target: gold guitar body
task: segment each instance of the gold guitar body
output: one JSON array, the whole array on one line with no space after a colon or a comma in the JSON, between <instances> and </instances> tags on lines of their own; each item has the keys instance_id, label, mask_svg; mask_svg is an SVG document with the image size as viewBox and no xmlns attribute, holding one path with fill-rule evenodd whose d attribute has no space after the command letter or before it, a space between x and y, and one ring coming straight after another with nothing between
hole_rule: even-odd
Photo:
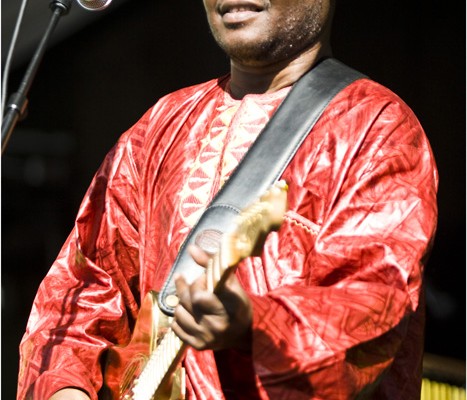
<instances>
[{"instance_id":1,"label":"gold guitar body","mask_svg":"<svg viewBox=\"0 0 467 400\"><path fill-rule=\"evenodd\" d=\"M162 313L159 309L157 302L157 295L156 291L150 291L144 298L134 329L130 343L124 347L115 346L109 349L106 359L106 364L104 378L105 383L100 398L107 400L114 400L121 399L128 400L136 398L133 389L148 362L150 356L156 349L169 330L171 318ZM177 400L185 398L184 370L179 364L180 355L173 361L170 369L162 381L154 396L148 399L161 400Z\"/></svg>"},{"instance_id":2,"label":"gold guitar body","mask_svg":"<svg viewBox=\"0 0 467 400\"><path fill-rule=\"evenodd\" d=\"M130 343L124 347L109 348L104 375L104 384L100 398L110 400L180 400L185 398L185 382L184 369L179 365L187 346L175 335L170 327L171 319L159 310L156 293L151 291L146 296L141 307ZM220 239L218 251L211 257L206 269L206 280L207 290L217 293L223 290L225 282L241 260L258 252L261 248L268 233L280 227L287 205L287 184L281 180L273 186L256 202L246 208L237 216L234 228L229 232L224 233Z\"/></svg>"}]
</instances>

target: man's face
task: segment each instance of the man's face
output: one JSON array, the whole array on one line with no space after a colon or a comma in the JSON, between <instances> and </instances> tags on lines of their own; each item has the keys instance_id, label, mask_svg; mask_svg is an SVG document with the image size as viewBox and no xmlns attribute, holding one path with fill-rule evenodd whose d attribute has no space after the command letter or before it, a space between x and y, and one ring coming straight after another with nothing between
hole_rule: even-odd
<instances>
[{"instance_id":1,"label":"man's face","mask_svg":"<svg viewBox=\"0 0 467 400\"><path fill-rule=\"evenodd\" d=\"M245 65L258 66L263 66L293 58L299 53L311 47L317 43L330 14L330 0L204 0L205 6L210 27L217 42L232 59Z\"/></svg>"}]
</instances>

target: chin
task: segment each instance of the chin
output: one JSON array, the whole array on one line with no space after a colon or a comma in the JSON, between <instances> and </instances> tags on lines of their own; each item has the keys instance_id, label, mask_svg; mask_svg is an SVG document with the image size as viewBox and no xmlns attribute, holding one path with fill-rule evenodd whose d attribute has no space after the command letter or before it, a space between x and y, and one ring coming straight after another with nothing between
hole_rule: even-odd
<instances>
[{"instance_id":1,"label":"chin","mask_svg":"<svg viewBox=\"0 0 467 400\"><path fill-rule=\"evenodd\" d=\"M223 42L218 41L219 45L230 58L245 65L252 65L252 66L268 64L278 58L276 51L272 48L270 43L261 42L257 40L235 40L237 41Z\"/></svg>"},{"instance_id":2,"label":"chin","mask_svg":"<svg viewBox=\"0 0 467 400\"><path fill-rule=\"evenodd\" d=\"M241 46L226 48L223 49L231 59L237 63L245 66L258 67L262 67L274 64L277 64L294 57L295 53L289 48L281 47L279 48L265 45L261 46L255 45L257 46Z\"/></svg>"}]
</instances>

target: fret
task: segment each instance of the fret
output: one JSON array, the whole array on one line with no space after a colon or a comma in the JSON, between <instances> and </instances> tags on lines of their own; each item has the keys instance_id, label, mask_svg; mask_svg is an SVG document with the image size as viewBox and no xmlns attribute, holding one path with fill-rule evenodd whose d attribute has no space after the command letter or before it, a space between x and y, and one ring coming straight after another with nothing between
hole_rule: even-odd
<instances>
[{"instance_id":1,"label":"fret","mask_svg":"<svg viewBox=\"0 0 467 400\"><path fill-rule=\"evenodd\" d=\"M155 351L153 351L145 367L139 378L135 381L135 385L132 389L133 395L130 399L134 400L152 400L154 395L173 363L176 357L180 352L184 346L183 342L175 334L172 329L169 328L164 337Z\"/></svg>"}]
</instances>

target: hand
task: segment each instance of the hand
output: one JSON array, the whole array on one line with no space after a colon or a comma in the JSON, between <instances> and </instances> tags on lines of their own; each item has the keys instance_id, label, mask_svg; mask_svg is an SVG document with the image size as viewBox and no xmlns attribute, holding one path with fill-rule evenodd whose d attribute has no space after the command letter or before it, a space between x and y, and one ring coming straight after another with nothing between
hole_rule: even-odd
<instances>
[{"instance_id":1,"label":"hand","mask_svg":"<svg viewBox=\"0 0 467 400\"><path fill-rule=\"evenodd\" d=\"M198 350L203 350L207 349L218 350L229 348L236 348L248 351L251 349L252 306L247 294L243 289L234 274L230 275L221 291L216 294L206 290L206 278L204 274L189 286L181 275L175 278L175 282L180 302L175 311L172 329L184 342ZM206 267L210 256L198 247L192 246L189 253L199 265Z\"/></svg>"},{"instance_id":2,"label":"hand","mask_svg":"<svg viewBox=\"0 0 467 400\"><path fill-rule=\"evenodd\" d=\"M83 391L78 389L72 388L66 388L58 391L51 397L50 396L49 400L90 400L90 397Z\"/></svg>"}]
</instances>

